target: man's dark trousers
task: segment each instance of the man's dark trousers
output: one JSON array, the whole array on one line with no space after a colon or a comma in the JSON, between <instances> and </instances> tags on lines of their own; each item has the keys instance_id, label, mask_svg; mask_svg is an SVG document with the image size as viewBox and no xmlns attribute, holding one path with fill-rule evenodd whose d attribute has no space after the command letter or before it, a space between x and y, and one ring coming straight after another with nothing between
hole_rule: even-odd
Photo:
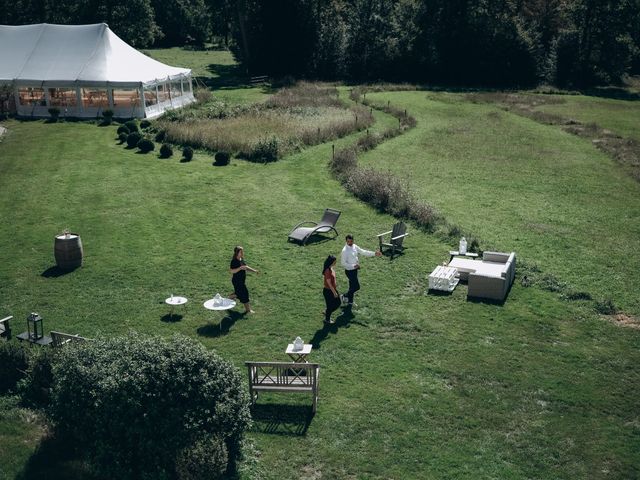
<instances>
[{"instance_id":1,"label":"man's dark trousers","mask_svg":"<svg viewBox=\"0 0 640 480\"><path fill-rule=\"evenodd\" d=\"M348 298L348 303L352 304L355 292L356 292L360 289L360 285L358 279L358 269L354 269L352 270L345 270L345 273L349 281L349 291L344 295Z\"/></svg>"}]
</instances>

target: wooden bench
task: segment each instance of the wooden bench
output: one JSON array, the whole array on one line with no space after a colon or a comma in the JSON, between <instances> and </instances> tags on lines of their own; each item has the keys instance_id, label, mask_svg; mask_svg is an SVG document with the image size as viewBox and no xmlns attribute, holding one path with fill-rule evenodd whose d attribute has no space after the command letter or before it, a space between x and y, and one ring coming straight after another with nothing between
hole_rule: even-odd
<instances>
[{"instance_id":1,"label":"wooden bench","mask_svg":"<svg viewBox=\"0 0 640 480\"><path fill-rule=\"evenodd\" d=\"M0 320L0 337L3 337L9 340L11 339L11 335L10 320L14 318L12 316L8 316L8 317L1 319Z\"/></svg>"},{"instance_id":2,"label":"wooden bench","mask_svg":"<svg viewBox=\"0 0 640 480\"><path fill-rule=\"evenodd\" d=\"M249 391L252 403L255 404L259 392L264 391L282 392L303 393L311 393L313 398L313 412L315 413L317 408L319 375L320 365L312 363L266 362L245 362L248 369L249 379Z\"/></svg>"},{"instance_id":3,"label":"wooden bench","mask_svg":"<svg viewBox=\"0 0 640 480\"><path fill-rule=\"evenodd\" d=\"M68 343L75 342L83 342L87 340L87 339L78 335L74 335L55 331L51 331L50 334L53 341L52 345L55 349L55 347L60 347Z\"/></svg>"},{"instance_id":4,"label":"wooden bench","mask_svg":"<svg viewBox=\"0 0 640 480\"><path fill-rule=\"evenodd\" d=\"M254 86L263 84L268 83L268 76L266 75L262 75L260 76L256 76L250 77L250 82L249 80L250 85Z\"/></svg>"}]
</instances>

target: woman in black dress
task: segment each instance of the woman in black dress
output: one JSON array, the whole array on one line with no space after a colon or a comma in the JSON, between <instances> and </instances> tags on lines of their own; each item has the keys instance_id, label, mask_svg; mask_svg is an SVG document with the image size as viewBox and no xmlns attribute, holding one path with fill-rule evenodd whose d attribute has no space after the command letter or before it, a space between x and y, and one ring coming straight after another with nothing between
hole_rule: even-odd
<instances>
[{"instance_id":1,"label":"woman in black dress","mask_svg":"<svg viewBox=\"0 0 640 480\"><path fill-rule=\"evenodd\" d=\"M245 283L247 270L259 274L258 270L249 267L244 260L243 255L243 246L236 246L234 249L234 253L230 265L230 272L232 275L232 282L234 289L234 293L228 296L233 299L237 298L240 302L244 304L245 309L245 313L254 313L249 302L249 293Z\"/></svg>"}]
</instances>

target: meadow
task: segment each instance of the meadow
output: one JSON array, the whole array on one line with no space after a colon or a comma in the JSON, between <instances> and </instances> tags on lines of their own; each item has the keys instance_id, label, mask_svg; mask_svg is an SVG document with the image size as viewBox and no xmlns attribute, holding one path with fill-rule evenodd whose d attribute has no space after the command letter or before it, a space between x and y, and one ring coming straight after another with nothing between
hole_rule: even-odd
<instances>
[{"instance_id":1,"label":"meadow","mask_svg":"<svg viewBox=\"0 0 640 480\"><path fill-rule=\"evenodd\" d=\"M9 131L0 141L0 239L0 315L14 315L14 329L19 334L29 311L42 314L45 328L93 337L125 334L131 330L165 336L180 333L196 339L242 368L247 360L286 360L285 347L298 335L315 346L309 360L322 364L318 413L310 416L310 400L305 396L266 394L259 399L239 475L241 479L309 478L318 479L637 478L640 474L639 329L616 324L615 317L598 315L591 301L569 299L540 285L526 286L520 271L504 305L468 301L464 284L448 296L426 294L428 272L446 260L455 243L411 225L406 252L398 258L364 258L357 310L341 312L333 326L322 325L321 265L327 254L339 254L344 233L353 233L361 247L375 249L376 234L389 230L395 220L350 196L326 168L333 149L356 143L360 133L304 149L266 165L235 159L226 167L213 167L211 153L197 150L192 162L141 154L117 144L116 125L100 127L90 122L9 121L2 123ZM372 98L406 108L417 120L416 127L360 156L360 164L393 172L409 180L415 193L438 209L449 222L478 237L484 249L515 250L523 266L551 274L598 299L609 298L636 323L640 308L633 282L637 270L639 186L587 141L489 105L474 103L457 94L418 91L374 93ZM13 397L3 397L0 412L0 479L88 478L81 463L46 441L46 430L38 413L18 407ZM224 316L203 309L202 301L231 291L228 264L235 244L244 245L248 263L261 271L247 280L256 314L244 318L235 310ZM318 240L304 247L286 241L290 227L303 220L317 220L325 207L340 209L339 238ZM54 273L53 236L66 227L81 235L85 250L84 267L62 276ZM160 59L201 68L214 64L204 52L173 50L149 53ZM189 297L188 307L172 320L163 299L172 294ZM374 110L373 134L397 124L396 118ZM257 91L240 86L223 90L225 98L255 97ZM338 270L339 289L345 289L347 278Z\"/></svg>"}]
</instances>

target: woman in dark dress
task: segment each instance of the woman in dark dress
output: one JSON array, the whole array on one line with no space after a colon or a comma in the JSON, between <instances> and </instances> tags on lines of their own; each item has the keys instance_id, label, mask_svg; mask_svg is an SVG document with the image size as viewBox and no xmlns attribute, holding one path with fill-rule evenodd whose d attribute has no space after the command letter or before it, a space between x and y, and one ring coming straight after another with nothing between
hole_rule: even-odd
<instances>
[{"instance_id":1,"label":"woman in dark dress","mask_svg":"<svg viewBox=\"0 0 640 480\"><path fill-rule=\"evenodd\" d=\"M325 300L326 306L324 324L335 323L330 319L331 315L341 304L340 296L337 291L336 276L334 268L336 261L336 257L330 254L324 262L323 271L323 295Z\"/></svg>"},{"instance_id":2,"label":"woman in dark dress","mask_svg":"<svg viewBox=\"0 0 640 480\"><path fill-rule=\"evenodd\" d=\"M232 275L232 282L234 289L234 293L228 296L233 299L237 298L240 302L244 304L246 314L255 313L251 308L249 301L249 293L245 283L247 270L259 274L258 270L252 268L245 263L243 256L243 246L236 246L234 249L234 253L230 265L230 272Z\"/></svg>"}]
</instances>

